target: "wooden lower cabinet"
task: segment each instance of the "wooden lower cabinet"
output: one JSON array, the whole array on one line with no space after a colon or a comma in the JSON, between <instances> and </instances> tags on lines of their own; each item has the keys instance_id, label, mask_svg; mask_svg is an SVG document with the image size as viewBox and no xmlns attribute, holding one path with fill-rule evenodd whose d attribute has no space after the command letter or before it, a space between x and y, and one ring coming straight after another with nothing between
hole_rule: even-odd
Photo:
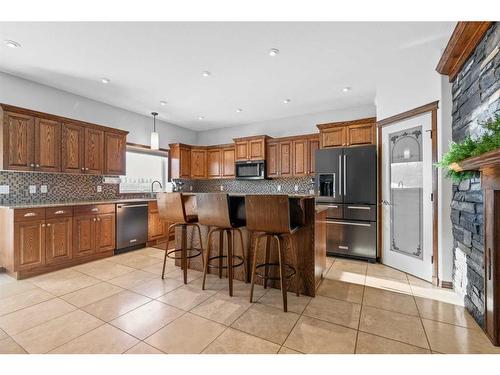
<instances>
[{"instance_id":1,"label":"wooden lower cabinet","mask_svg":"<svg viewBox=\"0 0 500 375\"><path fill-rule=\"evenodd\" d=\"M115 249L115 213L109 213L107 214L101 214L96 216L95 235L95 244L96 252L100 253Z\"/></svg>"},{"instance_id":2,"label":"wooden lower cabinet","mask_svg":"<svg viewBox=\"0 0 500 375\"><path fill-rule=\"evenodd\" d=\"M72 227L73 219L70 217L63 217L65 218L50 219L46 220L45 235L45 254L46 264L54 264L67 261L72 258L72 251L73 245L72 241L73 233L73 225Z\"/></svg>"},{"instance_id":3,"label":"wooden lower cabinet","mask_svg":"<svg viewBox=\"0 0 500 375\"><path fill-rule=\"evenodd\" d=\"M168 233L168 229L169 223L162 220L159 214L157 203L156 201L152 201L148 203L148 241L156 241L166 239Z\"/></svg>"},{"instance_id":4,"label":"wooden lower cabinet","mask_svg":"<svg viewBox=\"0 0 500 375\"><path fill-rule=\"evenodd\" d=\"M16 222L14 226L14 271L21 271L45 265L45 252L46 248L45 231L45 220L32 220L30 221Z\"/></svg>"},{"instance_id":5,"label":"wooden lower cabinet","mask_svg":"<svg viewBox=\"0 0 500 375\"><path fill-rule=\"evenodd\" d=\"M87 256L91 255L95 253L95 225L96 219L94 215L83 215L81 216L76 216L74 219L73 240L74 238L73 247L73 254L75 258L80 257Z\"/></svg>"}]
</instances>

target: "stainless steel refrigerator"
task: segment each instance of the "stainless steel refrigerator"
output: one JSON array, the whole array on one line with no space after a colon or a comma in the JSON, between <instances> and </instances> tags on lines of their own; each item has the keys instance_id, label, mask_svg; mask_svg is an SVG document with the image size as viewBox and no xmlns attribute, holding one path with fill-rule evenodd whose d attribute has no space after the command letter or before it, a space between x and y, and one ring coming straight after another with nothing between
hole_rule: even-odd
<instances>
[{"instance_id":1,"label":"stainless steel refrigerator","mask_svg":"<svg viewBox=\"0 0 500 375\"><path fill-rule=\"evenodd\" d=\"M327 254L372 260L377 258L377 159L376 146L370 145L346 148L321 149L316 151L316 204L327 206Z\"/></svg>"}]
</instances>

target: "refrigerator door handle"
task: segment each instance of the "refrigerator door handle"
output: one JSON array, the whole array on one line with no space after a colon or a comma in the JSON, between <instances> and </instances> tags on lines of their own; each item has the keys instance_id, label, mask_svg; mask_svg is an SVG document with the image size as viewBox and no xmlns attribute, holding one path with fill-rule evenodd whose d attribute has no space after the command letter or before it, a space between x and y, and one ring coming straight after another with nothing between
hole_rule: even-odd
<instances>
[{"instance_id":1,"label":"refrigerator door handle","mask_svg":"<svg viewBox=\"0 0 500 375\"><path fill-rule=\"evenodd\" d=\"M343 187L344 196L347 195L346 178L346 162L347 158L345 154L344 155L344 168L343 175L344 189Z\"/></svg>"},{"instance_id":2,"label":"refrigerator door handle","mask_svg":"<svg viewBox=\"0 0 500 375\"><path fill-rule=\"evenodd\" d=\"M342 196L341 173L342 175L342 155L339 155L339 180L338 178L339 184L339 196Z\"/></svg>"}]
</instances>

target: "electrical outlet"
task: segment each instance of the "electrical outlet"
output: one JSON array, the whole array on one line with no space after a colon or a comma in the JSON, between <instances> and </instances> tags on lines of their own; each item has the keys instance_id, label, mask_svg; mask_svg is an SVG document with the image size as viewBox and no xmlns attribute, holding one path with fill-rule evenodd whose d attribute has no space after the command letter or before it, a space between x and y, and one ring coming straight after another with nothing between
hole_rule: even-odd
<instances>
[{"instance_id":1,"label":"electrical outlet","mask_svg":"<svg viewBox=\"0 0 500 375\"><path fill-rule=\"evenodd\" d=\"M220 191L224 191L224 186L222 185L220 185Z\"/></svg>"},{"instance_id":2,"label":"electrical outlet","mask_svg":"<svg viewBox=\"0 0 500 375\"><path fill-rule=\"evenodd\" d=\"M102 192L102 186L101 185L97 185L97 192L100 193Z\"/></svg>"},{"instance_id":3,"label":"electrical outlet","mask_svg":"<svg viewBox=\"0 0 500 375\"><path fill-rule=\"evenodd\" d=\"M37 192L37 186L35 185L29 185L29 193L32 194L36 194Z\"/></svg>"},{"instance_id":4,"label":"electrical outlet","mask_svg":"<svg viewBox=\"0 0 500 375\"><path fill-rule=\"evenodd\" d=\"M0 194L9 194L10 190L10 189L9 185L0 185Z\"/></svg>"},{"instance_id":5,"label":"electrical outlet","mask_svg":"<svg viewBox=\"0 0 500 375\"><path fill-rule=\"evenodd\" d=\"M46 193L48 192L48 188L47 185L41 185L40 188L40 192L45 194Z\"/></svg>"},{"instance_id":6,"label":"electrical outlet","mask_svg":"<svg viewBox=\"0 0 500 375\"><path fill-rule=\"evenodd\" d=\"M298 192L299 188L298 185L295 185L294 187L294 191L297 192Z\"/></svg>"},{"instance_id":7,"label":"electrical outlet","mask_svg":"<svg viewBox=\"0 0 500 375\"><path fill-rule=\"evenodd\" d=\"M281 185L277 185L277 191L280 192L281 192Z\"/></svg>"},{"instance_id":8,"label":"electrical outlet","mask_svg":"<svg viewBox=\"0 0 500 375\"><path fill-rule=\"evenodd\" d=\"M191 187L190 185L189 190L192 191L193 189L192 185Z\"/></svg>"}]
</instances>

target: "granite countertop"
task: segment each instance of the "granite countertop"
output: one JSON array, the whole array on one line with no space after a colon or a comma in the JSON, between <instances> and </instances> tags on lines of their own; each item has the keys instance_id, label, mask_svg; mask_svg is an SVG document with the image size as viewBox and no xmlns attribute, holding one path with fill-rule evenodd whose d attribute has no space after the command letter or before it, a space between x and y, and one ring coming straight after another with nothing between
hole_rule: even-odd
<instances>
[{"instance_id":1,"label":"granite countertop","mask_svg":"<svg viewBox=\"0 0 500 375\"><path fill-rule=\"evenodd\" d=\"M41 202L25 203L27 202L0 205L0 207L15 209L40 208L70 206L92 205L99 204L111 204L126 203L143 202L147 202L156 200L156 198L139 198L129 199L123 198L125 199L102 200L86 201L72 201L50 202Z\"/></svg>"},{"instance_id":2,"label":"granite countertop","mask_svg":"<svg viewBox=\"0 0 500 375\"><path fill-rule=\"evenodd\" d=\"M257 195L287 195L292 198L313 198L317 197L315 195L307 194L297 194L277 193L244 193L234 192L236 193L228 192L219 192L223 194L226 193L230 196L236 196ZM203 192L182 192L183 194L188 195L195 195Z\"/></svg>"}]
</instances>

